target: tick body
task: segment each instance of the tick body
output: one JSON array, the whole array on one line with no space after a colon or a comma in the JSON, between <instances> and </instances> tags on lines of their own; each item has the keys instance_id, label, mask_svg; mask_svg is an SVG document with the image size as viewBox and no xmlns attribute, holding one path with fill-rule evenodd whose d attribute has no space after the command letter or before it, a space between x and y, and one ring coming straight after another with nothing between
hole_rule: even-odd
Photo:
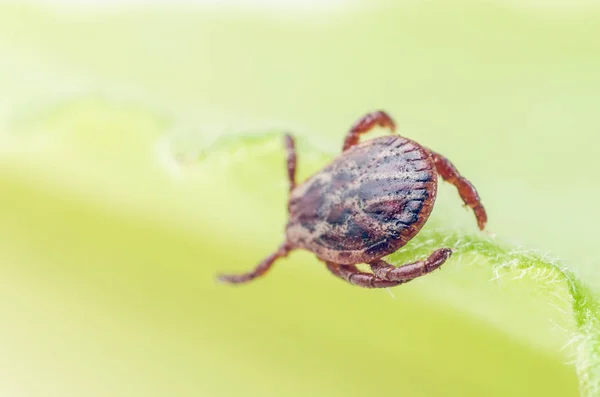
<instances>
[{"instance_id":1,"label":"tick body","mask_svg":"<svg viewBox=\"0 0 600 397\"><path fill-rule=\"evenodd\" d=\"M459 194L467 206L473 209L480 229L484 229L487 217L474 186L459 174L449 160L411 140L397 135L379 137L359 143L359 136L378 125L395 130L394 122L385 112L377 111L366 115L357 121L347 134L341 155L324 168L300 184L296 185L295 176L297 158L293 138L289 135L285 136L290 194L288 204L289 217L284 242L277 250L265 259L251 272L235 275L220 275L219 280L230 283L245 283L265 274L277 259L286 256L294 249L309 250L322 260L333 274L352 284L368 288L383 288L402 284L439 268L453 252L448 248L437 249L426 259L398 267L394 267L381 259L401 248L418 233L429 217L436 197L438 176L456 186ZM371 272L362 272L355 265L362 263L370 264Z\"/></svg>"}]
</instances>

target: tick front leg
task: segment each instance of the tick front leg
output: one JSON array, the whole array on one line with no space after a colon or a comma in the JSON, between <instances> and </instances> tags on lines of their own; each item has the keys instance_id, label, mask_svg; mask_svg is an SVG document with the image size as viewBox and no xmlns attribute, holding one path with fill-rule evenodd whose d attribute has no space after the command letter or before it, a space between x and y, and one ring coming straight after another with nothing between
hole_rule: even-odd
<instances>
[{"instance_id":1,"label":"tick front leg","mask_svg":"<svg viewBox=\"0 0 600 397\"><path fill-rule=\"evenodd\" d=\"M484 229L487 222L487 215L475 187L467 179L460 175L456 168L447 158L436 152L430 151L433 158L436 169L439 175L446 181L452 184L457 188L458 192L464 203L474 211L480 231Z\"/></svg>"},{"instance_id":2,"label":"tick front leg","mask_svg":"<svg viewBox=\"0 0 600 397\"><path fill-rule=\"evenodd\" d=\"M284 139L287 157L287 168L290 190L291 191L296 185L296 181L295 176L296 174L297 156L295 148L295 141L292 135L289 134L285 134Z\"/></svg>"},{"instance_id":3,"label":"tick front leg","mask_svg":"<svg viewBox=\"0 0 600 397\"><path fill-rule=\"evenodd\" d=\"M361 135L369 131L376 126L386 127L390 128L393 132L396 128L395 123L389 115L383 111L375 111L365 115L354 124L346 136L343 147L343 151L344 151L357 144Z\"/></svg>"},{"instance_id":4,"label":"tick front leg","mask_svg":"<svg viewBox=\"0 0 600 397\"><path fill-rule=\"evenodd\" d=\"M330 262L326 262L327 268L336 276L346 281L351 284L361 287L368 288L386 288L395 286L403 283L403 281L394 281L384 280L379 278L373 274L360 271L355 265L342 265Z\"/></svg>"},{"instance_id":5,"label":"tick front leg","mask_svg":"<svg viewBox=\"0 0 600 397\"><path fill-rule=\"evenodd\" d=\"M253 270L249 272L240 274L224 274L218 275L218 280L225 283L235 284L246 283L264 275L272 266L277 259L285 257L288 255L291 249L285 244L276 251L266 258Z\"/></svg>"},{"instance_id":6,"label":"tick front leg","mask_svg":"<svg viewBox=\"0 0 600 397\"><path fill-rule=\"evenodd\" d=\"M447 248L442 248L435 251L425 260L412 263L397 267L394 266L382 260L377 260L370 263L371 268L375 276L382 280L386 280L392 282L396 282L405 283L419 277L429 273L439 268L452 254L452 250Z\"/></svg>"}]
</instances>

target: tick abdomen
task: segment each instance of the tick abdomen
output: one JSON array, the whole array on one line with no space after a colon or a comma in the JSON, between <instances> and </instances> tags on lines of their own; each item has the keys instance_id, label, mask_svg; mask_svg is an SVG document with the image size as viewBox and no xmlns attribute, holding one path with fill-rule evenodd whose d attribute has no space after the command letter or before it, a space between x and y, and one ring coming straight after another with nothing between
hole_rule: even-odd
<instances>
[{"instance_id":1,"label":"tick abdomen","mask_svg":"<svg viewBox=\"0 0 600 397\"><path fill-rule=\"evenodd\" d=\"M364 263L371 258L376 259L393 252L402 246L418 232L430 214L436 193L437 181L433 162L428 151L414 141L398 136L386 136L366 141L349 149L323 169L295 188L291 194L289 204L290 219L287 228L287 239L292 244L312 251L322 259L342 264Z\"/></svg>"}]
</instances>

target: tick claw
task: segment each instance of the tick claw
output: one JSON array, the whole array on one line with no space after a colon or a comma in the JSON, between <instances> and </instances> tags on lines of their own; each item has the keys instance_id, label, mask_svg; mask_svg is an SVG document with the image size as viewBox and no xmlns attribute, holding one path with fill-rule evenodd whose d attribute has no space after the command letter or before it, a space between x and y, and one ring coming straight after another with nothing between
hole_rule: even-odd
<instances>
[{"instance_id":1,"label":"tick claw","mask_svg":"<svg viewBox=\"0 0 600 397\"><path fill-rule=\"evenodd\" d=\"M238 275L221 274L217 275L216 280L218 283L227 284L236 284L240 282L240 276Z\"/></svg>"},{"instance_id":2,"label":"tick claw","mask_svg":"<svg viewBox=\"0 0 600 397\"><path fill-rule=\"evenodd\" d=\"M497 237L496 233L488 230L483 230L483 233L487 235L491 238L495 239Z\"/></svg>"},{"instance_id":3,"label":"tick claw","mask_svg":"<svg viewBox=\"0 0 600 397\"><path fill-rule=\"evenodd\" d=\"M226 283L227 281L226 277L227 276L223 275L220 274L216 276L216 281L219 283Z\"/></svg>"}]
</instances>

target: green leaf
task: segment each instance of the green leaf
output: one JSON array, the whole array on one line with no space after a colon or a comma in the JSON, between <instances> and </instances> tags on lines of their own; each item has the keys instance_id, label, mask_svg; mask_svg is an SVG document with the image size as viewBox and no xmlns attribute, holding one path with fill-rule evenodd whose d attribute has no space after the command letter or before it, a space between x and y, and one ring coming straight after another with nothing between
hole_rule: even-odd
<instances>
[{"instance_id":1,"label":"green leaf","mask_svg":"<svg viewBox=\"0 0 600 397\"><path fill-rule=\"evenodd\" d=\"M462 312L481 319L508 335L537 348L550 350L565 350L574 355L582 396L593 396L599 393L598 367L599 313L598 298L560 261L542 253L527 249L513 248L481 234L471 234L441 227L443 219L432 219L420 234L404 248L388 258L393 264L400 265L425 257L436 248L450 247L456 252L449 264L444 266L445 273L436 280L430 279L416 288L429 300L448 305L457 312ZM270 151L281 152L282 145L277 136L260 138L250 136L235 142L228 139L208 150L206 157L201 156L203 162L199 167L201 172L221 177L225 168L228 177L239 176L236 186L243 186L243 197L248 198L260 193L265 187L256 185L257 178L265 178L278 166L275 162L257 166L251 163L265 158L280 157L280 168L283 169L283 156L274 156ZM301 156L301 165L315 170L324 163L326 156L320 155L313 147L307 160ZM277 171L278 177L272 179L280 181L285 178ZM551 327L556 327L561 331L554 335ZM252 185L245 185L242 180L251 181ZM254 209L264 198L253 204ZM452 271L445 269L453 265ZM284 191L284 183L279 186Z\"/></svg>"}]
</instances>

